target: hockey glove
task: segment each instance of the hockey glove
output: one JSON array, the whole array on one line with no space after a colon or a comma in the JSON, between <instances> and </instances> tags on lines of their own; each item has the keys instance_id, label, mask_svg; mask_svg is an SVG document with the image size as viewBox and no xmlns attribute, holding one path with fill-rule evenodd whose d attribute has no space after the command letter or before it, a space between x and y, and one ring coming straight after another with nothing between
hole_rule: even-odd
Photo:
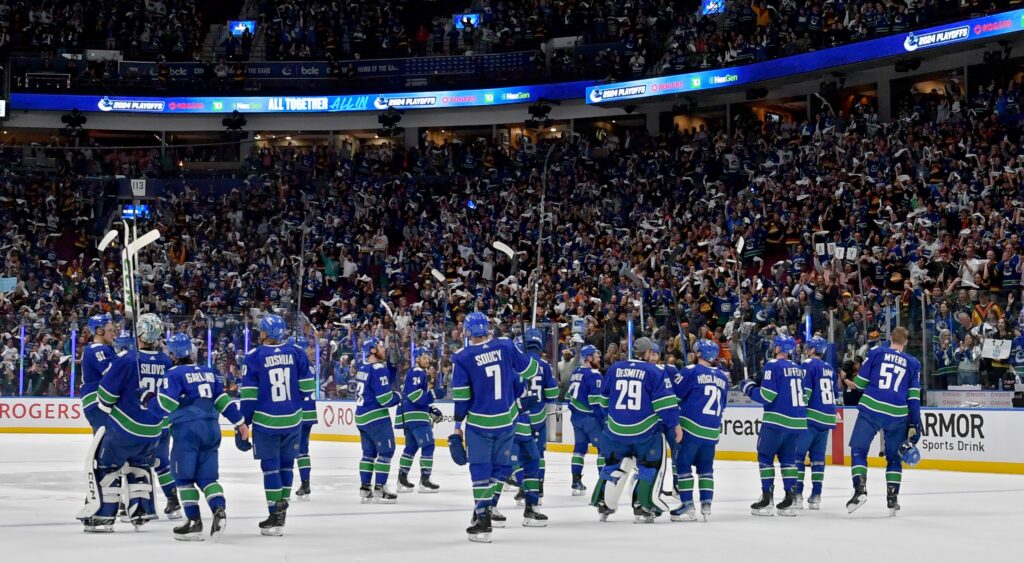
<instances>
[{"instance_id":1,"label":"hockey glove","mask_svg":"<svg viewBox=\"0 0 1024 563\"><path fill-rule=\"evenodd\" d=\"M462 437L457 434L451 434L448 438L450 454L454 462L458 465L463 466L468 462L468 458Z\"/></svg>"},{"instance_id":2,"label":"hockey glove","mask_svg":"<svg viewBox=\"0 0 1024 563\"><path fill-rule=\"evenodd\" d=\"M745 379L740 385L741 392L746 396L752 388L756 386L756 384L753 380L749 379Z\"/></svg>"},{"instance_id":3,"label":"hockey glove","mask_svg":"<svg viewBox=\"0 0 1024 563\"><path fill-rule=\"evenodd\" d=\"M244 441L238 428L235 428L235 436L234 438L236 447L242 452L246 452L252 449L252 444L247 440Z\"/></svg>"},{"instance_id":4,"label":"hockey glove","mask_svg":"<svg viewBox=\"0 0 1024 563\"><path fill-rule=\"evenodd\" d=\"M912 443L916 445L920 439L920 434L918 429L916 425L910 425L908 429L907 439Z\"/></svg>"},{"instance_id":5,"label":"hockey glove","mask_svg":"<svg viewBox=\"0 0 1024 563\"><path fill-rule=\"evenodd\" d=\"M431 419L434 424L440 423L444 418L443 414L440 410L435 407L431 407L429 412L430 412Z\"/></svg>"}]
</instances>

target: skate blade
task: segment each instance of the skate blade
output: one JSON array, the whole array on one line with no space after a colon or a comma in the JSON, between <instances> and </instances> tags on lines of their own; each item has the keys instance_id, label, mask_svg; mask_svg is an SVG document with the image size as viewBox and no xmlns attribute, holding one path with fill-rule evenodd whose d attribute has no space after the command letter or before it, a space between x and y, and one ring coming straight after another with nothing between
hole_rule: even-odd
<instances>
[{"instance_id":1,"label":"skate blade","mask_svg":"<svg viewBox=\"0 0 1024 563\"><path fill-rule=\"evenodd\" d=\"M219 529L215 530L211 530L211 540L216 543L220 541L226 529L226 522L221 522Z\"/></svg>"},{"instance_id":2,"label":"skate blade","mask_svg":"<svg viewBox=\"0 0 1024 563\"><path fill-rule=\"evenodd\" d=\"M179 520L183 517L181 512L179 511L175 511L169 514L165 513L165 517L169 520Z\"/></svg>"},{"instance_id":3,"label":"skate blade","mask_svg":"<svg viewBox=\"0 0 1024 563\"><path fill-rule=\"evenodd\" d=\"M395 504L397 503L397 499L386 499L380 498L378 499L374 499L373 502L375 504Z\"/></svg>"},{"instance_id":4,"label":"skate blade","mask_svg":"<svg viewBox=\"0 0 1024 563\"><path fill-rule=\"evenodd\" d=\"M575 489L573 490L572 491L572 496L582 496L586 495L586 490L579 490Z\"/></svg>"},{"instance_id":5,"label":"skate blade","mask_svg":"<svg viewBox=\"0 0 1024 563\"><path fill-rule=\"evenodd\" d=\"M634 524L651 524L655 523L655 517L634 517Z\"/></svg>"},{"instance_id":6,"label":"skate blade","mask_svg":"<svg viewBox=\"0 0 1024 563\"><path fill-rule=\"evenodd\" d=\"M807 509L810 510L815 511L820 510L820 504L808 504Z\"/></svg>"},{"instance_id":7,"label":"skate blade","mask_svg":"<svg viewBox=\"0 0 1024 563\"><path fill-rule=\"evenodd\" d=\"M889 517L894 517L898 515L899 509L889 509Z\"/></svg>"},{"instance_id":8,"label":"skate blade","mask_svg":"<svg viewBox=\"0 0 1024 563\"><path fill-rule=\"evenodd\" d=\"M374 502L374 499L371 497L361 497L360 500L360 504L370 504Z\"/></svg>"},{"instance_id":9,"label":"skate blade","mask_svg":"<svg viewBox=\"0 0 1024 563\"><path fill-rule=\"evenodd\" d=\"M680 515L670 515L670 520L674 522L692 522L697 521L696 515L692 514L684 514Z\"/></svg>"},{"instance_id":10,"label":"skate blade","mask_svg":"<svg viewBox=\"0 0 1024 563\"><path fill-rule=\"evenodd\" d=\"M193 532L195 533L179 534L174 534L174 539L178 541L205 541L205 538L201 532Z\"/></svg>"},{"instance_id":11,"label":"skate blade","mask_svg":"<svg viewBox=\"0 0 1024 563\"><path fill-rule=\"evenodd\" d=\"M296 495L295 498L297 501L304 502L309 502L310 498L309 495Z\"/></svg>"},{"instance_id":12,"label":"skate blade","mask_svg":"<svg viewBox=\"0 0 1024 563\"><path fill-rule=\"evenodd\" d=\"M769 517L774 516L774 508L765 508L763 509L751 509L751 514L756 516Z\"/></svg>"},{"instance_id":13,"label":"skate blade","mask_svg":"<svg viewBox=\"0 0 1024 563\"><path fill-rule=\"evenodd\" d=\"M410 492L414 490L414 487L410 487L400 486L397 489L397 493L402 494L400 493L405 493Z\"/></svg>"},{"instance_id":14,"label":"skate blade","mask_svg":"<svg viewBox=\"0 0 1024 563\"><path fill-rule=\"evenodd\" d=\"M519 507L525 507L525 500L523 499L516 499L516 506Z\"/></svg>"},{"instance_id":15,"label":"skate blade","mask_svg":"<svg viewBox=\"0 0 1024 563\"><path fill-rule=\"evenodd\" d=\"M100 526L88 526L84 528L84 532L89 533L113 533L113 525L102 525Z\"/></svg>"},{"instance_id":16,"label":"skate blade","mask_svg":"<svg viewBox=\"0 0 1024 563\"><path fill-rule=\"evenodd\" d=\"M268 536L279 537L283 535L283 527L273 527L271 528L261 528L261 535Z\"/></svg>"},{"instance_id":17,"label":"skate blade","mask_svg":"<svg viewBox=\"0 0 1024 563\"><path fill-rule=\"evenodd\" d=\"M780 516L789 517L793 517L797 516L796 510L792 508L786 509L778 509L776 513Z\"/></svg>"},{"instance_id":18,"label":"skate blade","mask_svg":"<svg viewBox=\"0 0 1024 563\"><path fill-rule=\"evenodd\" d=\"M492 518L491 527L494 528L506 528L506 521L501 521L493 520Z\"/></svg>"},{"instance_id":19,"label":"skate blade","mask_svg":"<svg viewBox=\"0 0 1024 563\"><path fill-rule=\"evenodd\" d=\"M540 520L529 518L523 519L522 526L525 527L536 527L538 528L543 527L547 527L548 523L547 520Z\"/></svg>"},{"instance_id":20,"label":"skate blade","mask_svg":"<svg viewBox=\"0 0 1024 563\"><path fill-rule=\"evenodd\" d=\"M420 487L418 490L419 493L427 494L431 494L438 493L440 489L435 489Z\"/></svg>"},{"instance_id":21,"label":"skate blade","mask_svg":"<svg viewBox=\"0 0 1024 563\"><path fill-rule=\"evenodd\" d=\"M480 533L478 534L468 534L468 538L470 542L481 543L491 543L491 533Z\"/></svg>"},{"instance_id":22,"label":"skate blade","mask_svg":"<svg viewBox=\"0 0 1024 563\"><path fill-rule=\"evenodd\" d=\"M866 503L866 496L854 502L847 503L846 507L848 511L848 515L853 513Z\"/></svg>"}]
</instances>

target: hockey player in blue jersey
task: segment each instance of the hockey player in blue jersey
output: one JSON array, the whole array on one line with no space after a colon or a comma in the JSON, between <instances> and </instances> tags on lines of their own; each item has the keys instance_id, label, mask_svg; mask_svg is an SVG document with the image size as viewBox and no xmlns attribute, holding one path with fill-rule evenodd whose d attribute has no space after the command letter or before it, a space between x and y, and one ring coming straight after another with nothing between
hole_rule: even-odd
<instances>
[{"instance_id":1,"label":"hockey player in blue jersey","mask_svg":"<svg viewBox=\"0 0 1024 563\"><path fill-rule=\"evenodd\" d=\"M79 514L87 532L111 532L119 500L125 503L127 517L136 528L157 517L155 511L154 484L150 473L164 424L163 414L149 408L145 400L147 395L152 396L162 383L165 371L172 363L158 348L164 325L156 315L148 313L140 316L137 322L138 349L120 353L105 371L97 389L98 408L106 417L90 483L95 487L96 494ZM127 499L119 498L117 481L126 463L124 488L129 494Z\"/></svg>"},{"instance_id":2,"label":"hockey player in blue jersey","mask_svg":"<svg viewBox=\"0 0 1024 563\"><path fill-rule=\"evenodd\" d=\"M95 434L102 425L106 416L98 407L97 389L103 373L110 364L116 355L112 345L117 334L110 314L100 314L89 317L87 327L93 338L93 342L85 347L82 358L82 376L81 397L83 413Z\"/></svg>"},{"instance_id":3,"label":"hockey player in blue jersey","mask_svg":"<svg viewBox=\"0 0 1024 563\"><path fill-rule=\"evenodd\" d=\"M386 488L391 463L396 447L395 437L388 408L400 404L401 396L392 390L390 373L385 363L386 353L383 340L371 336L362 343L364 362L360 365L355 378L357 383L355 419L362 446L362 456L359 467L361 503L393 504L397 501L397 495Z\"/></svg>"},{"instance_id":4,"label":"hockey player in blue jersey","mask_svg":"<svg viewBox=\"0 0 1024 563\"><path fill-rule=\"evenodd\" d=\"M514 497L518 506L526 505L526 489L530 489L537 493L541 503L544 495L543 484L545 473L545 453L547 442L547 404L557 401L559 389L550 364L541 358L544 341L542 332L534 327L525 330L524 346L526 353L538 363L538 372L525 382L526 388L520 402L522 409L517 419L515 444L519 448L518 463L514 465L514 477L519 490ZM537 468L534 477L527 476L526 465L536 462ZM500 514L495 510L495 517L500 518ZM532 441L533 446L526 445Z\"/></svg>"},{"instance_id":5,"label":"hockey player in blue jersey","mask_svg":"<svg viewBox=\"0 0 1024 563\"><path fill-rule=\"evenodd\" d=\"M774 462L777 456L780 465L785 493L784 500L776 506L779 515L796 516L795 499L797 476L795 453L797 439L807 427L806 414L805 374L803 369L788 358L796 349L796 341L788 335L777 335L773 341L774 358L765 364L760 386L750 379L743 381L742 391L752 399L765 407L757 447L757 453L761 477L762 493L760 500L751 505L752 514L760 516L772 516L775 472Z\"/></svg>"},{"instance_id":6,"label":"hockey player in blue jersey","mask_svg":"<svg viewBox=\"0 0 1024 563\"><path fill-rule=\"evenodd\" d=\"M296 499L308 500L311 493L310 477L311 473L311 461L309 453L310 434L313 426L317 425L317 408L315 396L312 392L303 399L303 418L300 437L299 455L296 461L300 477L300 486L295 492ZM299 352L308 357L309 342L305 337L300 335L294 339L294 345ZM314 371L314 365L311 360L309 367L314 383L318 376Z\"/></svg>"},{"instance_id":7,"label":"hockey player in blue jersey","mask_svg":"<svg viewBox=\"0 0 1024 563\"><path fill-rule=\"evenodd\" d=\"M795 505L797 509L803 509L803 498L806 457L810 458L812 488L807 507L811 510L820 510L822 487L825 468L825 455L829 432L835 428L836 419L835 391L837 382L835 369L821 358L828 349L828 342L816 335L808 340L807 345L808 357L800 364L806 374L806 386L804 392L807 397L807 430L803 431L797 439L796 458L798 477Z\"/></svg>"},{"instance_id":8,"label":"hockey player in blue jersey","mask_svg":"<svg viewBox=\"0 0 1024 563\"><path fill-rule=\"evenodd\" d=\"M258 524L262 535L279 536L283 533L293 480L293 467L298 456L304 399L315 389L315 382L311 376L307 356L285 342L286 323L279 315L267 314L260 322L260 344L245 356L242 381L239 388L242 415L246 424L251 427L254 457L260 461L269 517Z\"/></svg>"},{"instance_id":9,"label":"hockey player in blue jersey","mask_svg":"<svg viewBox=\"0 0 1024 563\"><path fill-rule=\"evenodd\" d=\"M581 496L585 494L586 488L582 481L582 477L585 457L590 445L600 449L600 437L603 430L605 414L601 402L602 374L599 370L601 359L600 352L593 345L585 345L580 349L581 364L571 375L567 393L570 415L574 436L574 445L571 463L572 479L572 496ZM604 458L598 454L597 467L599 472L604 467Z\"/></svg>"},{"instance_id":10,"label":"hockey player in blue jersey","mask_svg":"<svg viewBox=\"0 0 1024 563\"><path fill-rule=\"evenodd\" d=\"M859 402L857 420L850 438L851 460L854 495L846 506L851 514L867 501L866 483L868 451L875 434L883 432L886 459L887 505L892 517L899 511L898 496L900 491L904 456L913 464L919 456L915 445L920 438L921 421L920 402L920 361L903 352L908 339L908 331L902 326L892 330L890 346L877 346L870 351L853 383L864 393Z\"/></svg>"},{"instance_id":11,"label":"hockey player in blue jersey","mask_svg":"<svg viewBox=\"0 0 1024 563\"><path fill-rule=\"evenodd\" d=\"M430 350L424 346L415 349L415 364L406 375L403 386L402 414L405 444L399 463L398 490L404 492L411 491L415 486L407 479L416 455L420 451L420 470L419 493L437 493L440 487L430 480L432 470L435 445L433 430L433 420L441 414L433 405L434 401L444 397L444 390L436 387L434 378L430 371Z\"/></svg>"},{"instance_id":12,"label":"hockey player in blue jersey","mask_svg":"<svg viewBox=\"0 0 1024 563\"><path fill-rule=\"evenodd\" d=\"M676 488L677 479L675 458L677 453L677 445L674 441L673 431L672 427L662 425L662 429L665 439L665 443L667 450L667 458L665 462L668 468L672 473L671 483L673 488L671 491L665 490L661 491L662 496L671 497L678 496L679 492ZM652 361L663 373L665 377L672 385L676 377L679 373L679 369L675 365L665 363L662 358L660 346L656 343L652 342Z\"/></svg>"},{"instance_id":13,"label":"hockey player in blue jersey","mask_svg":"<svg viewBox=\"0 0 1024 563\"><path fill-rule=\"evenodd\" d=\"M728 374L713 365L720 353L719 346L711 340L701 339L696 342L694 349L697 355L697 364L688 366L672 378L674 392L679 399L680 415L680 424L683 430L683 440L675 449L676 486L682 505L671 511L671 520L676 521L696 521L695 507L693 495L694 481L692 469L696 467L701 513L705 521L710 516L714 490L713 464L716 446L718 442L729 389L731 385Z\"/></svg>"},{"instance_id":14,"label":"hockey player in blue jersey","mask_svg":"<svg viewBox=\"0 0 1024 563\"><path fill-rule=\"evenodd\" d=\"M519 411L518 400L527 382L536 374L539 368L538 362L521 351L508 338L492 338L489 329L489 319L481 312L472 312L464 319L464 327L469 336L469 343L452 357L453 366L452 395L454 402L456 428L455 432L465 443L472 481L475 504L472 525L467 529L468 539L475 542L491 542L492 513L498 502L504 480L511 474L514 457L514 425ZM523 525L530 527L547 526L547 517L536 510L537 497L531 490L524 513Z\"/></svg>"},{"instance_id":15,"label":"hockey player in blue jersey","mask_svg":"<svg viewBox=\"0 0 1024 563\"><path fill-rule=\"evenodd\" d=\"M174 437L171 455L177 487L184 508L186 523L173 529L175 539L183 541L204 541L199 504L200 489L205 497L213 515L210 535L217 541L226 528L226 504L223 488L218 482L219 472L218 451L221 440L221 432L217 416L222 415L234 425L242 440L248 440L248 429L239 410L224 391L221 376L216 369L194 364L192 340L186 334L176 333L167 340L166 347L175 365L165 372L165 386L161 388L151 407L167 414Z\"/></svg>"},{"instance_id":16,"label":"hockey player in blue jersey","mask_svg":"<svg viewBox=\"0 0 1024 563\"><path fill-rule=\"evenodd\" d=\"M598 508L600 519L604 522L617 508L617 495L609 505L605 491L607 487L615 487L619 494L628 476L628 468L634 460L638 475L635 489L633 493L635 522L652 524L661 511L654 505L655 483L664 454L662 426L672 429L674 443L678 444L683 436L679 421L678 403L671 384L665 377L663 371L651 362L655 357L651 340L644 337L636 340L634 348L640 360L622 360L609 367L603 379L601 405L607 411L606 426L600 441L602 454L607 461L595 489L590 503ZM631 463L623 466L628 457Z\"/></svg>"}]
</instances>

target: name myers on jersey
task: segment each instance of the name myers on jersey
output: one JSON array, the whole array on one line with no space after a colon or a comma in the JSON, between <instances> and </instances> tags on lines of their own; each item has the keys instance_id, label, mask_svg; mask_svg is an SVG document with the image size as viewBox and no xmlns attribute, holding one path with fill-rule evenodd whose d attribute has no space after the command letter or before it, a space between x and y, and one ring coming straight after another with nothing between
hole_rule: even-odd
<instances>
[{"instance_id":1,"label":"name myers on jersey","mask_svg":"<svg viewBox=\"0 0 1024 563\"><path fill-rule=\"evenodd\" d=\"M905 358L897 354L885 353L883 359L884 362L897 364L903 367L907 367L907 362Z\"/></svg>"},{"instance_id":2,"label":"name myers on jersey","mask_svg":"<svg viewBox=\"0 0 1024 563\"><path fill-rule=\"evenodd\" d=\"M482 366L502 361L501 360L501 350L496 350L492 351L486 352L473 356L477 366Z\"/></svg>"}]
</instances>

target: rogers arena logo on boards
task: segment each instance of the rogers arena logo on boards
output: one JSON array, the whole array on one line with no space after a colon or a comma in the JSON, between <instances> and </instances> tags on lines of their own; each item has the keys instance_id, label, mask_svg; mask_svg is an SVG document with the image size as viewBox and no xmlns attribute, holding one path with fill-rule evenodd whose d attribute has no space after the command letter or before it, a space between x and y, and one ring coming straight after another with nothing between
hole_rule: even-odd
<instances>
[{"instance_id":1,"label":"rogers arena logo on boards","mask_svg":"<svg viewBox=\"0 0 1024 563\"><path fill-rule=\"evenodd\" d=\"M326 404L320 417L320 423L327 428L345 426L353 426L355 423L354 407L331 404Z\"/></svg>"},{"instance_id":2,"label":"rogers arena logo on boards","mask_svg":"<svg viewBox=\"0 0 1024 563\"><path fill-rule=\"evenodd\" d=\"M78 420L82 418L81 405L79 401L48 402L44 403L36 402L27 403L23 402L6 402L0 401L0 420Z\"/></svg>"},{"instance_id":3,"label":"rogers arena logo on boards","mask_svg":"<svg viewBox=\"0 0 1024 563\"><path fill-rule=\"evenodd\" d=\"M378 96L373 102L375 109L384 110L390 107L420 107L437 105L437 98L432 96L414 97L402 97L386 98L383 96Z\"/></svg>"},{"instance_id":4,"label":"rogers arena logo on boards","mask_svg":"<svg viewBox=\"0 0 1024 563\"><path fill-rule=\"evenodd\" d=\"M110 99L109 97L104 97L97 104L100 111L107 112L114 111L137 112L160 112L164 111L165 101L143 101Z\"/></svg>"},{"instance_id":5,"label":"rogers arena logo on boards","mask_svg":"<svg viewBox=\"0 0 1024 563\"><path fill-rule=\"evenodd\" d=\"M1011 20L1006 19L995 22L983 24L976 24L973 29L975 35L979 35L1009 28L1011 28L1013 25Z\"/></svg>"},{"instance_id":6,"label":"rogers arena logo on boards","mask_svg":"<svg viewBox=\"0 0 1024 563\"><path fill-rule=\"evenodd\" d=\"M909 52L913 52L920 48L926 48L954 42L966 39L970 36L971 28L967 26L952 28L918 35L914 33L909 33L904 41L904 49Z\"/></svg>"},{"instance_id":7,"label":"rogers arena logo on boards","mask_svg":"<svg viewBox=\"0 0 1024 563\"><path fill-rule=\"evenodd\" d=\"M646 85L633 86L614 88L610 88L603 90L596 89L592 90L589 97L591 102L596 103L624 97L628 97L644 95L648 89Z\"/></svg>"},{"instance_id":8,"label":"rogers arena logo on boards","mask_svg":"<svg viewBox=\"0 0 1024 563\"><path fill-rule=\"evenodd\" d=\"M201 111L205 109L205 104L202 102L169 102L167 108L172 111Z\"/></svg>"}]
</instances>

